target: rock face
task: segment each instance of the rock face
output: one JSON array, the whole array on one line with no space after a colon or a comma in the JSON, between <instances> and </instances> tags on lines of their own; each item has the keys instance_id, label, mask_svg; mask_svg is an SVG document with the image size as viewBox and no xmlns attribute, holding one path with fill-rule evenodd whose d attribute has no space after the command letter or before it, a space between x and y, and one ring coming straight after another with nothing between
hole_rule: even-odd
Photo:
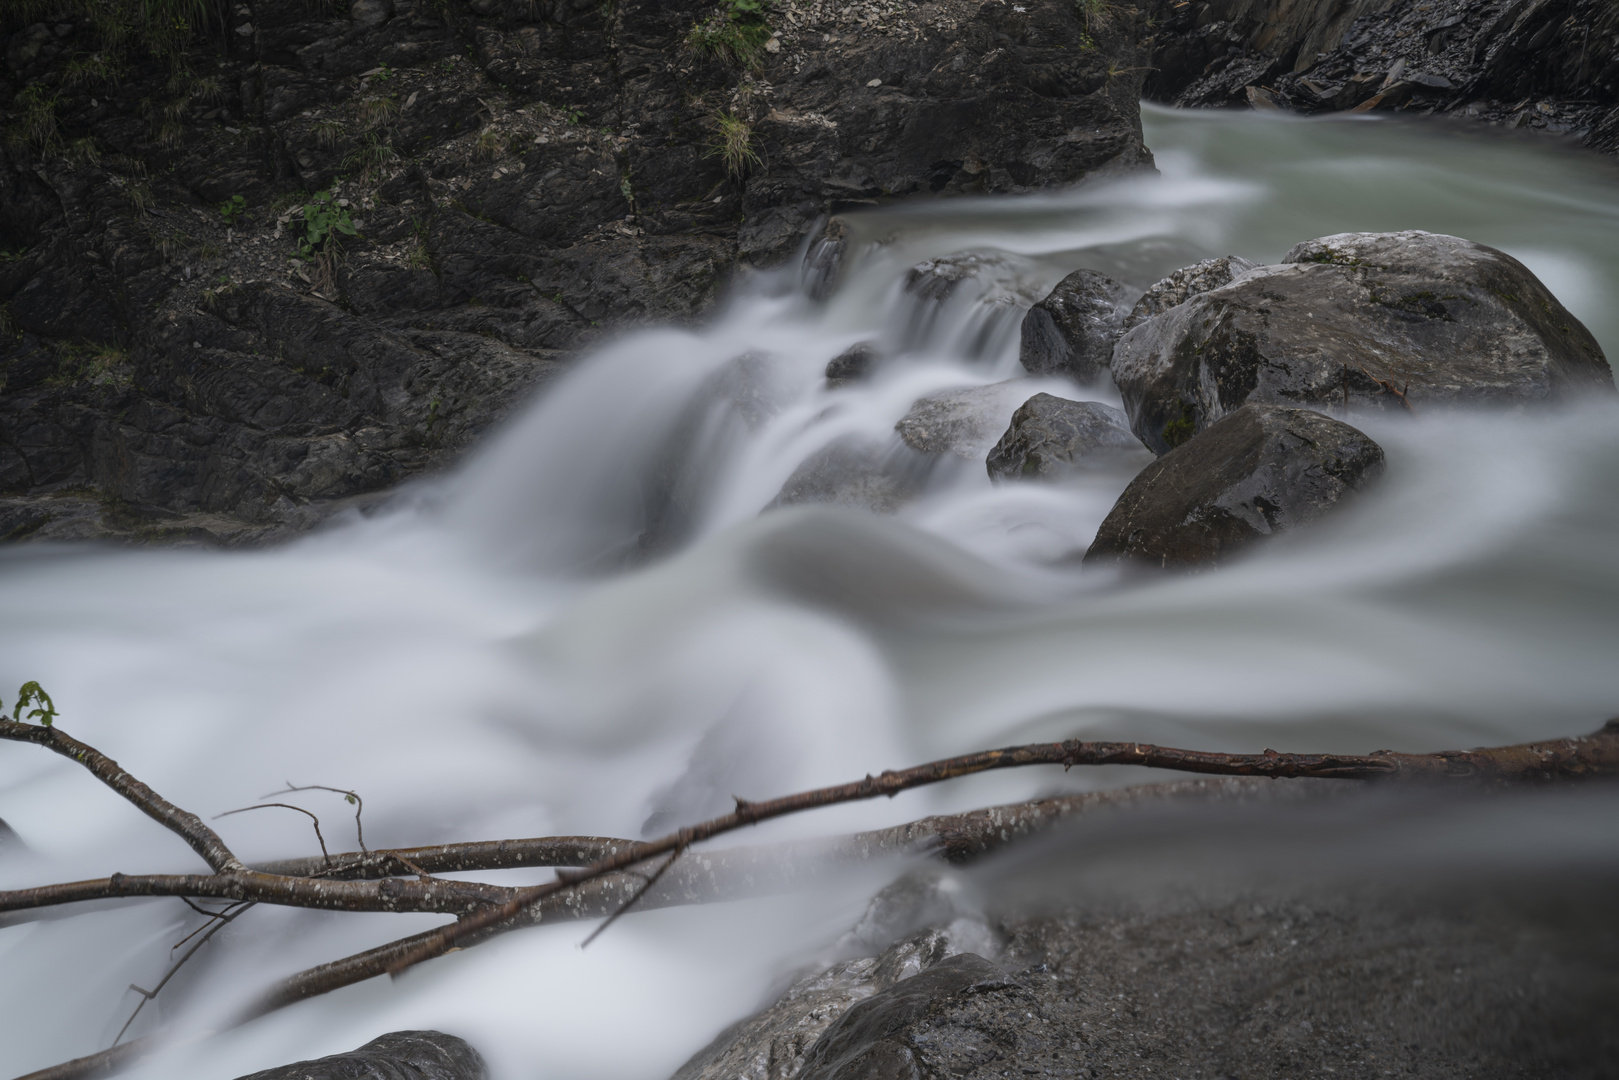
<instances>
[{"instance_id":1,"label":"rock face","mask_svg":"<svg viewBox=\"0 0 1619 1080\"><path fill-rule=\"evenodd\" d=\"M1032 1006L1035 999L982 956L963 952L856 1004L831 1024L807 1054L798 1080L837 1080L845 1077L898 1078L957 1074L985 1061L1005 1058L1005 1043L1014 1041L1025 1024L1006 1021L1018 1013L1007 1004ZM1032 1055L1017 1054L1018 1065L1038 1070L1042 1062Z\"/></svg>"},{"instance_id":2,"label":"rock face","mask_svg":"<svg viewBox=\"0 0 1619 1080\"><path fill-rule=\"evenodd\" d=\"M1219 564L1259 539L1306 524L1320 517L1347 495L1366 486L1383 472L1384 452L1372 439L1346 424L1312 411L1248 404L1144 469L1129 485L1104 520L1084 560L1088 564L1123 561L1158 566L1202 566Z\"/></svg>"},{"instance_id":3,"label":"rock face","mask_svg":"<svg viewBox=\"0 0 1619 1080\"><path fill-rule=\"evenodd\" d=\"M135 45L116 58L114 82L64 77L65 65L101 48L90 24L26 25L0 7L0 114L8 125L0 176L0 496L37 500L37 513L15 507L25 535L199 536L239 543L276 536L453 456L606 325L696 318L733 265L779 261L828 213L905 197L1032 190L1147 164L1136 105L1145 64L1143 13L1090 30L1073 4L1050 0L1014 5L942 0L917 8L775 4L776 46L752 70L692 44L693 27L718 18L709 2L531 3L526 0L362 0L333 7L296 0L251 0L213 37L192 44L184 80ZM305 211L324 190L356 231L317 259L294 261L309 235ZM733 173L712 147L725 123L751 155Z\"/></svg>"},{"instance_id":4,"label":"rock face","mask_svg":"<svg viewBox=\"0 0 1619 1080\"><path fill-rule=\"evenodd\" d=\"M1257 268L1258 264L1237 256L1225 256L1200 262L1191 266L1177 270L1155 284L1135 302L1124 321L1123 329L1127 330L1184 302L1193 296L1227 285L1238 275Z\"/></svg>"},{"instance_id":5,"label":"rock face","mask_svg":"<svg viewBox=\"0 0 1619 1080\"><path fill-rule=\"evenodd\" d=\"M1015 379L984 386L946 390L917 400L894 428L911 449L927 454L949 454L970 459L980 459L993 446L1027 392L1025 380Z\"/></svg>"},{"instance_id":6,"label":"rock face","mask_svg":"<svg viewBox=\"0 0 1619 1080\"><path fill-rule=\"evenodd\" d=\"M1122 321L1132 292L1127 287L1093 270L1081 269L1065 277L1051 293L1030 308L1021 324L1020 362L1033 375L1064 375L1083 385L1095 382L1107 367L1114 345L1122 330Z\"/></svg>"},{"instance_id":7,"label":"rock face","mask_svg":"<svg viewBox=\"0 0 1619 1080\"><path fill-rule=\"evenodd\" d=\"M1394 110L1415 113L1438 113L1572 138L1593 150L1619 152L1619 53L1612 44L1619 29L1619 9L1601 0L1210 0L1167 9L1147 88L1150 98L1191 106L1241 105L1258 97L1269 104L1302 112Z\"/></svg>"},{"instance_id":8,"label":"rock face","mask_svg":"<svg viewBox=\"0 0 1619 1080\"><path fill-rule=\"evenodd\" d=\"M1278 265L1254 269L1228 285L1198 295L1125 333L1115 349L1111 370L1137 435L1154 451L1162 454L1250 400L1308 406L1414 410L1457 405L1535 406L1615 393L1612 373L1593 337L1521 263L1499 251L1454 237L1418 232L1336 235L1300 244Z\"/></svg>"},{"instance_id":9,"label":"rock face","mask_svg":"<svg viewBox=\"0 0 1619 1080\"><path fill-rule=\"evenodd\" d=\"M401 1031L385 1034L352 1052L288 1065L252 1074L238 1080L352 1080L361 1076L371 1080L487 1080L485 1064L477 1051L462 1039L434 1031Z\"/></svg>"},{"instance_id":10,"label":"rock face","mask_svg":"<svg viewBox=\"0 0 1619 1080\"><path fill-rule=\"evenodd\" d=\"M1127 417L1120 410L1098 402L1074 402L1043 393L1030 398L1016 411L1006 432L988 454L986 464L990 477L1002 480L1025 479L1055 479L1095 464L1112 464L1132 456L1147 457L1148 451L1130 430Z\"/></svg>"}]
</instances>

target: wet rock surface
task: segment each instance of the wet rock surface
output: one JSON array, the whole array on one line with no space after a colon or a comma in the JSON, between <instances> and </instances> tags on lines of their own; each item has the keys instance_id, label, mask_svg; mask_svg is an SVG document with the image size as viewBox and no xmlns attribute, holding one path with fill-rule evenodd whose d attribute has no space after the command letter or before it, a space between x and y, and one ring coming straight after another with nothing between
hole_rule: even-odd
<instances>
[{"instance_id":1,"label":"wet rock surface","mask_svg":"<svg viewBox=\"0 0 1619 1080\"><path fill-rule=\"evenodd\" d=\"M258 541L306 526L337 502L384 489L453 455L561 369L563 357L608 326L698 318L734 265L779 262L829 213L906 197L1027 191L1147 164L1136 107L1144 64L1144 15L1089 29L1073 6L1050 0L1020 6L944 0L920 6L784 3L773 8L774 45L752 70L688 44L694 26L716 17L708 3L532 4L503 0L368 0L333 11L292 0L249 0L214 43L196 42L182 78L137 50L119 59L118 88L94 75L65 82L65 65L96 54L88 25L55 30L7 23L0 114L35 117L31 87L55 96L48 116L0 150L0 496L34 499L65 494L78 502L42 501L47 520L25 534L164 539L174 530L223 543ZM356 232L320 258L296 260L320 191ZM740 121L753 157L732 173L712 149L722 119Z\"/></svg>"},{"instance_id":2,"label":"wet rock surface","mask_svg":"<svg viewBox=\"0 0 1619 1080\"><path fill-rule=\"evenodd\" d=\"M1348 110L1438 114L1566 138L1608 154L1619 150L1619 10L1601 0L1315 0L1287 4L1274 0L1201 0L1166 10L1147 89L1149 97L1188 106L1255 105L1312 113Z\"/></svg>"},{"instance_id":3,"label":"wet rock surface","mask_svg":"<svg viewBox=\"0 0 1619 1080\"><path fill-rule=\"evenodd\" d=\"M788 479L766 509L809 503L824 503L890 514L921 493L931 464L929 458L902 444L895 445L852 437L837 440L804 460Z\"/></svg>"},{"instance_id":4,"label":"wet rock surface","mask_svg":"<svg viewBox=\"0 0 1619 1080\"><path fill-rule=\"evenodd\" d=\"M434 1031L402 1031L385 1034L352 1052L292 1064L251 1074L238 1080L353 1080L363 1076L369 1080L486 1080L487 1072L482 1058L472 1046L460 1038Z\"/></svg>"},{"instance_id":5,"label":"wet rock surface","mask_svg":"<svg viewBox=\"0 0 1619 1080\"><path fill-rule=\"evenodd\" d=\"M1081 269L1065 277L1049 294L1030 308L1022 321L1019 360L1030 374L1067 376L1082 384L1094 383L1106 369L1115 343L1121 332L1124 316L1134 291L1095 270Z\"/></svg>"},{"instance_id":6,"label":"wet rock surface","mask_svg":"<svg viewBox=\"0 0 1619 1080\"><path fill-rule=\"evenodd\" d=\"M1237 256L1225 256L1202 261L1194 265L1176 270L1149 288L1132 306L1123 324L1123 330L1133 329L1137 325L1183 303L1191 297L1229 284L1237 276L1260 265Z\"/></svg>"},{"instance_id":7,"label":"wet rock surface","mask_svg":"<svg viewBox=\"0 0 1619 1080\"><path fill-rule=\"evenodd\" d=\"M873 343L861 342L850 347L827 363L825 377L829 387L836 387L868 378L875 370L882 357Z\"/></svg>"},{"instance_id":8,"label":"wet rock surface","mask_svg":"<svg viewBox=\"0 0 1619 1080\"><path fill-rule=\"evenodd\" d=\"M908 447L925 454L950 454L967 459L981 459L1005 430L1009 420L1028 392L1026 380L1014 379L984 386L946 390L918 399L894 427Z\"/></svg>"},{"instance_id":9,"label":"wet rock surface","mask_svg":"<svg viewBox=\"0 0 1619 1080\"><path fill-rule=\"evenodd\" d=\"M675 1080L826 1080L1032 1076L1093 1077L1293 1078L1300 1076L1379 1078L1391 1073L1444 1078L1604 1075L1614 1042L1603 1019L1616 987L1577 958L1578 941L1602 920L1587 904L1561 931L1492 904L1441 902L1384 886L1335 890L1255 887L1238 897L1162 903L1104 902L1055 910L1010 906L989 918L997 943L991 955L924 953L924 971L892 984L864 976L859 992L835 997L830 987L916 948L906 942L878 958L848 962L798 983L769 1008L731 1027L676 1074ZM1592 955L1612 955L1612 940L1604 938Z\"/></svg>"},{"instance_id":10,"label":"wet rock surface","mask_svg":"<svg viewBox=\"0 0 1619 1080\"><path fill-rule=\"evenodd\" d=\"M1220 564L1259 540L1310 523L1332 509L1340 500L1375 480L1383 472L1384 452L1373 440L1351 426L1310 410L1248 404L1145 468L1125 490L1103 522L1084 560L1088 565L1122 561L1149 566L1204 566Z\"/></svg>"},{"instance_id":11,"label":"wet rock surface","mask_svg":"<svg viewBox=\"0 0 1619 1080\"><path fill-rule=\"evenodd\" d=\"M1115 465L1134 456L1146 460L1150 454L1129 429L1128 419L1122 411L1099 402L1077 402L1039 393L1029 399L1015 411L1008 429L987 455L986 466L991 477L1002 480L1025 479L1056 479L1092 465Z\"/></svg>"},{"instance_id":12,"label":"wet rock surface","mask_svg":"<svg viewBox=\"0 0 1619 1080\"><path fill-rule=\"evenodd\" d=\"M1615 393L1612 373L1595 339L1521 263L1500 251L1459 238L1419 232L1341 234L1299 244L1279 264L1249 271L1231 284L1202 293L1136 326L1119 340L1110 368L1138 437L1162 454L1248 401L1332 408L1417 411L1454 405L1536 407Z\"/></svg>"}]
</instances>

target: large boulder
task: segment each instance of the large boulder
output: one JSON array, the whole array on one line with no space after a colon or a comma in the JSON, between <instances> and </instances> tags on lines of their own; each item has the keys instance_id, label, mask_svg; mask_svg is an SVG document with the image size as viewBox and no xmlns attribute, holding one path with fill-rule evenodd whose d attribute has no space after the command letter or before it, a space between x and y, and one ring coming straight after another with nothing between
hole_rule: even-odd
<instances>
[{"instance_id":1,"label":"large boulder","mask_svg":"<svg viewBox=\"0 0 1619 1080\"><path fill-rule=\"evenodd\" d=\"M1456 237L1411 231L1333 235L1296 246L1279 265L1257 267L1137 325L1119 340L1111 368L1137 436L1162 454L1249 401L1354 409L1411 409L1487 405L1534 406L1615 393L1612 373L1595 339L1522 264L1503 252Z\"/></svg>"},{"instance_id":2,"label":"large boulder","mask_svg":"<svg viewBox=\"0 0 1619 1080\"><path fill-rule=\"evenodd\" d=\"M1095 465L1111 465L1134 456L1148 457L1147 449L1130 431L1126 415L1119 410L1099 402L1077 402L1042 393L1029 398L1015 413L1006 432L987 455L986 466L992 479L1054 479Z\"/></svg>"},{"instance_id":3,"label":"large boulder","mask_svg":"<svg viewBox=\"0 0 1619 1080\"><path fill-rule=\"evenodd\" d=\"M1067 276L1046 296L1028 310L1021 325L1020 362L1031 375L1065 375L1082 384L1094 383L1108 366L1114 345L1120 335L1133 290L1108 277L1090 269L1080 269Z\"/></svg>"},{"instance_id":4,"label":"large boulder","mask_svg":"<svg viewBox=\"0 0 1619 1080\"><path fill-rule=\"evenodd\" d=\"M1104 520L1083 561L1092 564L1122 560L1161 565L1217 565L1256 540L1309 523L1324 514L1348 494L1361 489L1383 472L1384 453L1377 443L1353 427L1316 412L1253 403L1240 408L1183 445L1149 465L1129 485Z\"/></svg>"},{"instance_id":5,"label":"large boulder","mask_svg":"<svg viewBox=\"0 0 1619 1080\"><path fill-rule=\"evenodd\" d=\"M1016 379L982 386L948 389L917 399L894 427L906 445L924 454L949 454L980 461L996 442L1028 392L1026 380Z\"/></svg>"},{"instance_id":6,"label":"large boulder","mask_svg":"<svg viewBox=\"0 0 1619 1080\"><path fill-rule=\"evenodd\" d=\"M1156 283L1137 299L1124 320L1122 327L1126 330L1177 306L1194 296L1230 284L1234 278L1261 265L1244 258L1232 255L1204 260L1190 266L1178 269Z\"/></svg>"},{"instance_id":7,"label":"large boulder","mask_svg":"<svg viewBox=\"0 0 1619 1080\"><path fill-rule=\"evenodd\" d=\"M238 1080L352 1080L363 1077L367 1080L485 1080L487 1073L484 1061L472 1046L460 1038L434 1031L398 1031L383 1035L352 1052L299 1062L251 1074Z\"/></svg>"}]
</instances>

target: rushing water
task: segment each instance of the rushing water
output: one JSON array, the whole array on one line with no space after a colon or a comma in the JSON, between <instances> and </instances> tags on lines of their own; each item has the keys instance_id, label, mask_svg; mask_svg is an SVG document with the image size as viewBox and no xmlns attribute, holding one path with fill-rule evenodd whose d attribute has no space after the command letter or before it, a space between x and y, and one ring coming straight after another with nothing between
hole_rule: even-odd
<instances>
[{"instance_id":1,"label":"rushing water","mask_svg":"<svg viewBox=\"0 0 1619 1080\"><path fill-rule=\"evenodd\" d=\"M1367 418L1391 465L1381 486L1325 524L1220 572L1140 584L1078 569L1081 553L1129 474L1104 472L1068 486L992 485L979 462L909 460L892 427L922 393L1014 377L1018 312L1068 271L1088 265L1143 288L1168 270L1217 253L1274 261L1296 241L1343 230L1432 229L1493 244L1521 258L1619 356L1619 191L1609 164L1475 131L1148 110L1145 125L1162 174L1043 196L902 206L857 218L841 288L823 305L803 297L797 268L745 282L706 329L638 332L595 350L449 476L417 485L384 510L273 551L237 553L14 550L0 564L4 679L40 679L56 696L65 729L103 749L176 803L208 816L251 803L288 782L358 788L372 847L566 832L632 836L723 810L732 794L764 797L972 748L1080 733L1231 749L1420 750L1586 732L1619 710L1619 416L1599 408L1564 414ZM880 878L873 869L795 896L636 915L581 952L578 924L528 931L198 1042L180 1039L138 1076L219 1078L352 1047L388 1029L431 1026L471 1037L502 1077L660 1078L853 923ZM11 1075L105 1047L170 960L170 946L199 923L179 902L164 899L0 925L0 1073ZM0 809L34 853L0 865L3 888L122 872L197 870L189 851L69 762L14 744L0 749ZM198 1031L273 978L434 924L435 917L325 914L258 908L216 938L132 1027ZM760 512L799 465L836 440L855 438L895 469L922 470L922 494L892 517L818 506ZM1033 773L986 777L768 825L747 839L850 829L1137 777ZM900 289L907 266L964 249L1000 256L990 280L930 309ZM313 850L303 817L263 810L217 823L245 859ZM821 370L845 346L873 338L898 357L869 382L827 390ZM309 797L335 847L352 847L345 804ZM1073 396L1077 388L1046 379L1027 386ZM544 880L534 871L485 876L503 882Z\"/></svg>"}]
</instances>

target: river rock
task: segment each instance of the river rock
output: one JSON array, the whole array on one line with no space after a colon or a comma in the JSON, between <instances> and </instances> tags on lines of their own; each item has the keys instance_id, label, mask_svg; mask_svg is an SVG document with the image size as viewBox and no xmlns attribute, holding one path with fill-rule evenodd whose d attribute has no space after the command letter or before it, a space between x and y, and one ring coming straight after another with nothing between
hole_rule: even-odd
<instances>
[{"instance_id":1,"label":"river rock","mask_svg":"<svg viewBox=\"0 0 1619 1080\"><path fill-rule=\"evenodd\" d=\"M827 363L825 375L828 386L833 388L866 379L873 372L880 356L873 342L860 342L850 347Z\"/></svg>"},{"instance_id":2,"label":"river rock","mask_svg":"<svg viewBox=\"0 0 1619 1080\"><path fill-rule=\"evenodd\" d=\"M1082 384L1094 383L1107 367L1114 344L1120 334L1132 291L1118 282L1093 270L1080 269L1064 278L1046 297L1032 306L1021 323L1020 363L1032 375L1067 375Z\"/></svg>"},{"instance_id":3,"label":"river rock","mask_svg":"<svg viewBox=\"0 0 1619 1080\"><path fill-rule=\"evenodd\" d=\"M969 459L980 459L996 442L1027 392L1026 380L1014 379L984 386L950 389L919 398L895 426L903 441L913 449L926 454L950 454Z\"/></svg>"},{"instance_id":4,"label":"river rock","mask_svg":"<svg viewBox=\"0 0 1619 1080\"><path fill-rule=\"evenodd\" d=\"M1492 405L1530 407L1615 394L1613 375L1595 339L1519 261L1495 249L1448 235L1408 232L1339 234L1299 244L1279 264L1252 269L1225 286L1198 294L1126 332L1113 352L1112 373L1136 433L1155 452L1164 453L1248 401L1353 409L1400 409Z\"/></svg>"},{"instance_id":5,"label":"river rock","mask_svg":"<svg viewBox=\"0 0 1619 1080\"><path fill-rule=\"evenodd\" d=\"M472 1046L460 1038L435 1031L391 1031L354 1051L287 1065L251 1074L238 1080L439 1080L485 1080L487 1073L484 1061Z\"/></svg>"},{"instance_id":6,"label":"river rock","mask_svg":"<svg viewBox=\"0 0 1619 1080\"><path fill-rule=\"evenodd\" d=\"M1306 524L1320 517L1347 495L1361 489L1381 474L1385 461L1381 447L1357 429L1313 411L1258 404L1244 406L1145 468L1127 487L1105 519L1083 561L1090 564L1126 560L1144 564L1197 566L1219 564L1256 540Z\"/></svg>"},{"instance_id":7,"label":"river rock","mask_svg":"<svg viewBox=\"0 0 1619 1080\"><path fill-rule=\"evenodd\" d=\"M1150 453L1129 429L1128 419L1122 411L1097 401L1076 402L1043 393L1031 397L1017 409L1005 433L988 454L986 464L992 479L1054 479L1091 465L1114 463L1134 455L1145 457Z\"/></svg>"},{"instance_id":8,"label":"river rock","mask_svg":"<svg viewBox=\"0 0 1619 1080\"><path fill-rule=\"evenodd\" d=\"M851 436L837 440L803 460L765 509L808 503L823 503L880 513L891 513L921 492L930 462L902 444L897 446Z\"/></svg>"},{"instance_id":9,"label":"river rock","mask_svg":"<svg viewBox=\"0 0 1619 1080\"><path fill-rule=\"evenodd\" d=\"M1228 284L1237 276L1261 265L1237 256L1225 256L1206 260L1175 271L1152 286L1134 304L1124 321L1124 330L1129 329L1184 302L1191 297Z\"/></svg>"}]
</instances>

